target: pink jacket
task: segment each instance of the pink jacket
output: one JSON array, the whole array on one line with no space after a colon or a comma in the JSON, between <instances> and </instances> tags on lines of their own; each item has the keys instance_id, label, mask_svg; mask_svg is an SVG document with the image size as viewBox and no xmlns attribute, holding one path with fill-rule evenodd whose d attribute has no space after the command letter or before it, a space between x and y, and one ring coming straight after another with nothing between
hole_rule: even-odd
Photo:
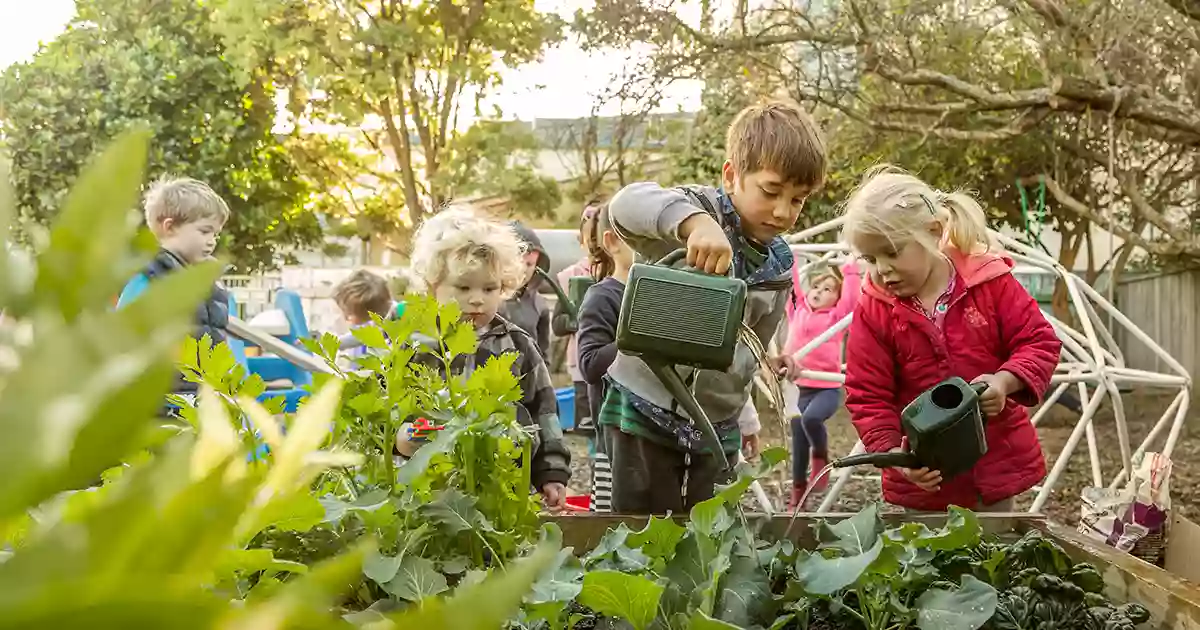
<instances>
[{"instance_id":1,"label":"pink jacket","mask_svg":"<svg viewBox=\"0 0 1200 630\"><path fill-rule=\"evenodd\" d=\"M586 257L565 268L557 274L557 281L564 290L568 288L570 278L591 275L590 264ZM569 340L567 352L568 372L574 382L581 382L585 380L578 366L578 349L577 334L572 334Z\"/></svg>"},{"instance_id":2,"label":"pink jacket","mask_svg":"<svg viewBox=\"0 0 1200 630\"><path fill-rule=\"evenodd\" d=\"M788 335L784 350L786 354L794 354L812 340L819 336L854 310L862 291L861 277L858 261L852 261L840 268L844 279L840 297L832 307L816 311L811 310L807 302L806 291L800 279L797 266L793 266L793 298L787 306ZM836 373L841 371L841 349L846 332L842 332L814 349L800 361L802 369ZM840 383L800 378L795 381L798 386L816 388L839 388Z\"/></svg>"}]
</instances>

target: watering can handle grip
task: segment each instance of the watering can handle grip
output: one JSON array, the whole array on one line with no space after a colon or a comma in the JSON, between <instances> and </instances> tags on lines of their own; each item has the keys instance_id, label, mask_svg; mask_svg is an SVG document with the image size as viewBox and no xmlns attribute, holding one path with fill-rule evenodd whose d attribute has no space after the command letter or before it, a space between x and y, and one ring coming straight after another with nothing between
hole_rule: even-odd
<instances>
[{"instance_id":1,"label":"watering can handle grip","mask_svg":"<svg viewBox=\"0 0 1200 630\"><path fill-rule=\"evenodd\" d=\"M670 267L685 259L688 251L684 248L680 248L669 253L655 263L658 266L665 266Z\"/></svg>"},{"instance_id":2,"label":"watering can handle grip","mask_svg":"<svg viewBox=\"0 0 1200 630\"><path fill-rule=\"evenodd\" d=\"M984 382L971 383L972 388L976 393L977 395L981 395L986 392L989 387L988 383Z\"/></svg>"}]
</instances>

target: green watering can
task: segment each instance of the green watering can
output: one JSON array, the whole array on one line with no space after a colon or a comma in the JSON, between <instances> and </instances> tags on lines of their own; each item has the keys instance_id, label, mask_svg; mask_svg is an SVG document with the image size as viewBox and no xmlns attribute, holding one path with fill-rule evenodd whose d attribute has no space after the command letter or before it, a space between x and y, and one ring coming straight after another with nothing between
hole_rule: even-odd
<instances>
[{"instance_id":1,"label":"green watering can","mask_svg":"<svg viewBox=\"0 0 1200 630\"><path fill-rule=\"evenodd\" d=\"M744 314L747 287L744 281L732 277L711 275L699 270L672 267L686 257L686 251L680 248L653 264L635 263L631 268L622 301L616 337L617 349L623 353L641 358L687 414L706 434L715 452L729 465L711 422L674 367L680 365L709 370L726 371L732 365Z\"/></svg>"},{"instance_id":2,"label":"green watering can","mask_svg":"<svg viewBox=\"0 0 1200 630\"><path fill-rule=\"evenodd\" d=\"M879 468L898 467L916 469L923 467L941 472L943 480L949 480L971 469L988 452L984 417L979 407L979 397L987 388L986 383L970 384L960 377L951 377L924 392L904 408L901 414L901 424L908 441L908 452L867 453L845 457L830 463L835 468L863 465L872 465Z\"/></svg>"}]
</instances>

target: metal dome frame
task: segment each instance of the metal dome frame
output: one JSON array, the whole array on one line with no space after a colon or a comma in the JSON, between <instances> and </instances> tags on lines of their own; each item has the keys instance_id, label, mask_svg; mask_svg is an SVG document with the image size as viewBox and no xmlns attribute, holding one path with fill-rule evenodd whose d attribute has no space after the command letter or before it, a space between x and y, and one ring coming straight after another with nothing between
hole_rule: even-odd
<instances>
[{"instance_id":1,"label":"metal dome frame","mask_svg":"<svg viewBox=\"0 0 1200 630\"><path fill-rule=\"evenodd\" d=\"M1065 281L1071 307L1080 325L1079 331L1047 313L1046 317L1063 343L1062 357L1051 382L1057 385L1032 415L1031 422L1035 427L1064 392L1073 385L1077 386L1083 410L1069 437L1037 491L1029 512L1041 513L1081 439L1086 439L1094 487L1105 487L1093 418L1106 396L1112 400L1122 468L1106 485L1114 489L1124 482L1132 469L1132 462L1143 455L1169 425L1169 431L1161 452L1169 457L1179 438L1190 402L1191 376L1181 364L1088 284L1047 255L992 229L991 233L1006 249L1006 253L1019 263L1053 275ZM1137 385L1179 389L1176 396L1136 449L1132 449L1120 385ZM812 265L823 262L837 263L847 259L849 248L841 243L811 243L811 238L840 228L844 219L836 218L788 237L801 274ZM1127 368L1121 349L1100 318L1099 312L1103 312L1135 338L1151 349L1174 374ZM854 469L838 469L817 511L825 514L835 505ZM848 327L852 319L851 313L797 351L796 356L801 358ZM800 374L809 379L845 383L844 372L805 371ZM864 445L859 440L850 454L863 452Z\"/></svg>"}]
</instances>

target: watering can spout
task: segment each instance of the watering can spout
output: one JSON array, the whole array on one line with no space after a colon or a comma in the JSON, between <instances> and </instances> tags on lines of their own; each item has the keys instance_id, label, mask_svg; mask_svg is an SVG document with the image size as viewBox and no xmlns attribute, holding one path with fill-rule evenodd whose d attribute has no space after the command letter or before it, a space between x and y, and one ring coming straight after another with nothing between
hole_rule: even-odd
<instances>
[{"instance_id":1,"label":"watering can spout","mask_svg":"<svg viewBox=\"0 0 1200 630\"><path fill-rule=\"evenodd\" d=\"M864 453L845 457L832 461L829 465L834 468L843 468L868 465L878 468L920 468L920 463L912 452L902 452L892 451L885 452Z\"/></svg>"}]
</instances>

